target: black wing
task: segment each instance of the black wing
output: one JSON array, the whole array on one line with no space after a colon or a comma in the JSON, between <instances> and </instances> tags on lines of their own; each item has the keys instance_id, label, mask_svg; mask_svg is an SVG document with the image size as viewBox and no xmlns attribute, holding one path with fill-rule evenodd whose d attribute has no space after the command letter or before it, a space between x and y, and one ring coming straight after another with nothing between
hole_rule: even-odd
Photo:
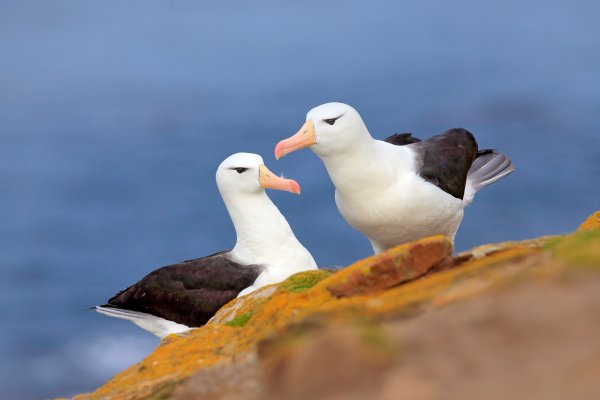
<instances>
[{"instance_id":1,"label":"black wing","mask_svg":"<svg viewBox=\"0 0 600 400\"><path fill-rule=\"evenodd\" d=\"M203 326L218 310L222 306L234 298L244 289L252 285L261 271L260 267L252 265L241 265L230 260L227 256L227 252L221 252L206 257L190 260L160 268L150 273L141 280L113 297L108 302L108 306L147 313L191 327Z\"/></svg>"},{"instance_id":2,"label":"black wing","mask_svg":"<svg viewBox=\"0 0 600 400\"><path fill-rule=\"evenodd\" d=\"M410 144L417 154L419 165L419 175L423 178L456 198L463 199L468 172L475 158L479 156L477 142L470 132L461 128L455 128L425 140Z\"/></svg>"},{"instance_id":3,"label":"black wing","mask_svg":"<svg viewBox=\"0 0 600 400\"><path fill-rule=\"evenodd\" d=\"M390 143L394 145L398 145L400 146L414 143L421 142L421 140L415 137L413 137L411 133L396 133L384 139L383 141Z\"/></svg>"}]
</instances>

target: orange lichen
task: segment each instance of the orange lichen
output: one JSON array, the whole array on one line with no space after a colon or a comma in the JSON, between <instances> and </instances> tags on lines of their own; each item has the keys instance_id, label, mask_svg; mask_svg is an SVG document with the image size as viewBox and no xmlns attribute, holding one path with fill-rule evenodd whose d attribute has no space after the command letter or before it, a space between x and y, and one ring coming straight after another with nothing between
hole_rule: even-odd
<instances>
[{"instance_id":1,"label":"orange lichen","mask_svg":"<svg viewBox=\"0 0 600 400\"><path fill-rule=\"evenodd\" d=\"M588 217L577 229L578 232L596 230L600 230L600 211L596 211L596 212Z\"/></svg>"}]
</instances>

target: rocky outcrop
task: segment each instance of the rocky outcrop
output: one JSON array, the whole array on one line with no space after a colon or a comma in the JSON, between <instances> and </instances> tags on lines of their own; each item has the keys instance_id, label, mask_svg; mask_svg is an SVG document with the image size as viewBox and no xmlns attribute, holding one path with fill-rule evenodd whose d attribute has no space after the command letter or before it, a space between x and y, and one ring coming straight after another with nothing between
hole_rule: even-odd
<instances>
[{"instance_id":1,"label":"rocky outcrop","mask_svg":"<svg viewBox=\"0 0 600 400\"><path fill-rule=\"evenodd\" d=\"M593 215L573 234L482 246L453 256L450 242L441 235L406 244L358 262L340 271L319 270L296 274L279 285L266 287L224 306L207 325L182 335L167 337L150 356L121 373L93 393L80 395L75 399L309 399L313 400L356 399L503 399L510 398L573 399L600 399L600 262L600 212Z\"/></svg>"}]
</instances>

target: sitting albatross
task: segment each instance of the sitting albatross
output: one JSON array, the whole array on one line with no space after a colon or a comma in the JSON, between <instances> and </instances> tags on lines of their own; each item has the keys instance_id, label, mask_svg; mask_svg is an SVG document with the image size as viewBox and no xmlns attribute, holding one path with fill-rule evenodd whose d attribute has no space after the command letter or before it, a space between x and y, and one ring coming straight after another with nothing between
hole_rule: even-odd
<instances>
[{"instance_id":1,"label":"sitting albatross","mask_svg":"<svg viewBox=\"0 0 600 400\"><path fill-rule=\"evenodd\" d=\"M317 268L315 261L306 248L298 241L284 217L266 194L264 188L278 189L300 194L300 187L295 181L278 177L268 170L259 154L237 153L224 160L217 169L216 180L220 192L235 228L237 240L233 250L219 252L208 256L163 267L152 272L136 283L111 298L107 304L95 307L97 311L104 315L128 320L161 338L173 333L179 333L205 324L219 308L234 298L247 294L265 285L277 283L298 272Z\"/></svg>"},{"instance_id":2,"label":"sitting albatross","mask_svg":"<svg viewBox=\"0 0 600 400\"><path fill-rule=\"evenodd\" d=\"M278 143L274 153L277 159L298 149L309 147L321 158L335 187L335 201L340 212L349 224L369 238L376 254L394 246L435 234L443 234L453 239L463 217L464 207L471 203L477 191L511 173L514 169L510 159L505 155L494 150L479 150L473 134L464 129L452 129L426 140L420 140L409 134L395 134L382 141L373 139L357 111L348 105L340 103L327 103L309 111L304 125L295 135Z\"/></svg>"}]
</instances>

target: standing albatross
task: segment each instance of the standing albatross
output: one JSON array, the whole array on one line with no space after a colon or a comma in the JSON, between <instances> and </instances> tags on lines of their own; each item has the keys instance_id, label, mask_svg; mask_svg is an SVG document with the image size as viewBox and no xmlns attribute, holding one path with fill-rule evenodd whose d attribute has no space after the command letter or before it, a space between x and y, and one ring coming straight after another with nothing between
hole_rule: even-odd
<instances>
[{"instance_id":1,"label":"standing albatross","mask_svg":"<svg viewBox=\"0 0 600 400\"><path fill-rule=\"evenodd\" d=\"M234 298L247 294L265 285L279 282L300 271L316 269L317 265L309 252L296 238L285 218L265 193L265 188L279 189L299 194L301 189L295 181L278 177L268 170L259 154L237 153L224 160L217 169L216 178L218 187L236 231L237 240L233 250L219 252L208 256L163 267L152 272L136 283L111 298L107 304L95 307L97 311L108 316L128 320L161 338L173 333L179 333L205 324L219 308Z\"/></svg>"},{"instance_id":2,"label":"standing albatross","mask_svg":"<svg viewBox=\"0 0 600 400\"><path fill-rule=\"evenodd\" d=\"M464 129L452 129L426 140L420 140L409 134L395 134L382 141L373 139L357 111L348 105L340 103L327 103L309 111L304 125L295 135L278 143L274 153L277 159L298 149L309 147L321 158L335 187L335 201L340 212L349 224L369 238L376 254L394 246L435 234L443 234L453 239L463 217L464 207L471 203L477 191L511 173L514 169L510 159L505 155L494 150L478 150L477 142L471 133Z\"/></svg>"}]
</instances>

